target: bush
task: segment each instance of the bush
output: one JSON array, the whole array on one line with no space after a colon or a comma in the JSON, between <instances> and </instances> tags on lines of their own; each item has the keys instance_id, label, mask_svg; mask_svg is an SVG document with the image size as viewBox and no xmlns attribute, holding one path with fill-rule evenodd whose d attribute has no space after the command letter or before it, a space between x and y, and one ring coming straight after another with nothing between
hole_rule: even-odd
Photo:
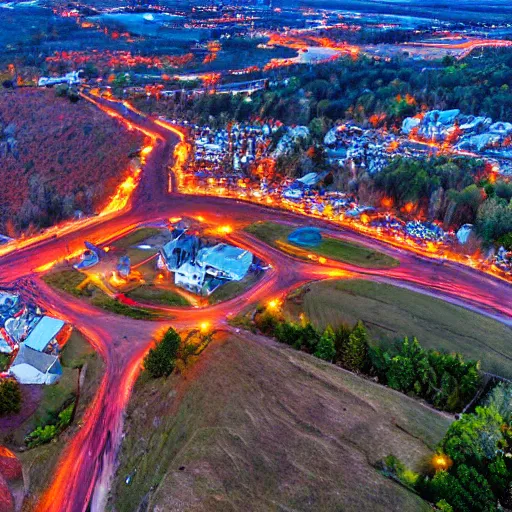
<instances>
[{"instance_id":1,"label":"bush","mask_svg":"<svg viewBox=\"0 0 512 512\"><path fill-rule=\"evenodd\" d=\"M170 375L175 367L177 357L181 342L181 339L179 335L174 329L170 328L165 334L160 342L157 343L155 347L150 350L144 359L144 368L149 373L152 378L157 378Z\"/></svg>"},{"instance_id":2,"label":"bush","mask_svg":"<svg viewBox=\"0 0 512 512\"><path fill-rule=\"evenodd\" d=\"M16 380L9 378L10 379L0 380L0 416L13 413L17 413L21 410L22 397L20 387Z\"/></svg>"},{"instance_id":3,"label":"bush","mask_svg":"<svg viewBox=\"0 0 512 512\"><path fill-rule=\"evenodd\" d=\"M39 426L25 437L25 442L29 448L31 448L48 443L68 427L72 421L75 405L74 401L60 412L57 417L57 420L46 425Z\"/></svg>"}]
</instances>

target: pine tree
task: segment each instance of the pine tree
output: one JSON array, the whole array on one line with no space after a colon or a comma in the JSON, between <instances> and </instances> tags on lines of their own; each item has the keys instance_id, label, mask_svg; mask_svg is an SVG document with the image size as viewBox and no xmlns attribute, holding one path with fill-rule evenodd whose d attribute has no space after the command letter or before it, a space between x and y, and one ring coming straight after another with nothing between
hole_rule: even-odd
<instances>
[{"instance_id":1,"label":"pine tree","mask_svg":"<svg viewBox=\"0 0 512 512\"><path fill-rule=\"evenodd\" d=\"M327 326L327 327L317 343L316 349L314 353L315 356L326 361L332 362L336 354L335 344L334 343L335 335L334 331L331 326Z\"/></svg>"},{"instance_id":2,"label":"pine tree","mask_svg":"<svg viewBox=\"0 0 512 512\"><path fill-rule=\"evenodd\" d=\"M368 336L366 330L362 321L358 321L349 336L348 341L342 350L341 359L342 366L352 371L359 372L363 372L368 369L369 363Z\"/></svg>"},{"instance_id":3,"label":"pine tree","mask_svg":"<svg viewBox=\"0 0 512 512\"><path fill-rule=\"evenodd\" d=\"M157 343L157 345L148 352L144 359L144 369L154 378L170 375L174 369L181 342L180 336L174 329L170 328L165 334L161 341Z\"/></svg>"}]
</instances>

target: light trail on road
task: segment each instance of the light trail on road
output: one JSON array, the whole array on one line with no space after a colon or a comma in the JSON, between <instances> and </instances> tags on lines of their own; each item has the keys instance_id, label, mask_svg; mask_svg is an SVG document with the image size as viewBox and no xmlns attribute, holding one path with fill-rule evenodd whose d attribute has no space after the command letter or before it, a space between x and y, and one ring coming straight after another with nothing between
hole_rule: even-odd
<instances>
[{"instance_id":1,"label":"light trail on road","mask_svg":"<svg viewBox=\"0 0 512 512\"><path fill-rule=\"evenodd\" d=\"M52 483L37 505L37 510L45 512L83 512L89 507L94 512L104 510L122 436L123 417L143 356L161 331L171 325L180 331L205 324L215 328L227 327L227 319L240 312L249 304L281 299L298 286L315 280L361 278L380 280L432 295L497 319L508 325L512 318L511 285L481 272L449 262L443 263L415 255L409 251L387 244L364 233L349 230L320 219L315 219L257 204L210 196L193 196L167 192L168 180L167 166L172 159L178 175L187 155L186 137L182 130L160 120L154 120L120 102L90 98L98 108L112 110L120 120L153 135L151 149L145 156L145 163L134 187L127 187L128 199L123 207L104 215L64 226L14 246L0 254L0 285L18 287L22 295L80 329L105 361L106 371L98 391L85 416L82 427L64 450ZM238 297L215 305L202 308L156 308L165 319L151 322L131 319L102 311L76 298L50 289L38 275L82 248L84 239L97 243L108 243L149 222L154 223L186 216L193 217L219 229L227 240L247 249L271 266L257 283ZM333 236L365 245L389 254L400 261L400 267L380 270L364 269L326 259L324 263L299 259L273 248L239 229L257 219L298 224L316 224Z\"/></svg>"}]
</instances>

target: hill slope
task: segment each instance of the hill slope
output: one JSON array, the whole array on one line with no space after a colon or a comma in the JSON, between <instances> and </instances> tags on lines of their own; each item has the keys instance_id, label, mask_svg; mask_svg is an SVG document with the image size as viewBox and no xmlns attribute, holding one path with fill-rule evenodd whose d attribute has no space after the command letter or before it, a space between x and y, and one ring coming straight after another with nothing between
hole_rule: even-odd
<instances>
[{"instance_id":1,"label":"hill slope","mask_svg":"<svg viewBox=\"0 0 512 512\"><path fill-rule=\"evenodd\" d=\"M385 511L429 510L428 506L415 495L380 474L372 465L387 455L394 454L413 467L418 467L447 429L451 418L433 411L406 397L304 354L262 338L244 334L245 339L227 334L213 343L183 376L175 375L166 380L148 380L142 375L135 388L126 420L126 435L121 452L121 464L113 491L113 505L118 511L139 510L245 510L359 510Z\"/></svg>"}]
</instances>

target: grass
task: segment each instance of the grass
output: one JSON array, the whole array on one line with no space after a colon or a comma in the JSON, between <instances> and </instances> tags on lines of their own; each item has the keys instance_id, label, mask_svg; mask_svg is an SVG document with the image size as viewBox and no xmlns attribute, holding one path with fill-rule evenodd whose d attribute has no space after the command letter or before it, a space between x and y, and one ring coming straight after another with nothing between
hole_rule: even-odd
<instances>
[{"instance_id":1,"label":"grass","mask_svg":"<svg viewBox=\"0 0 512 512\"><path fill-rule=\"evenodd\" d=\"M124 304L108 296L102 292L96 291L91 301L92 304L97 307L115 314L121 315L140 320L154 320L158 318L157 314L147 309L132 306Z\"/></svg>"},{"instance_id":2,"label":"grass","mask_svg":"<svg viewBox=\"0 0 512 512\"><path fill-rule=\"evenodd\" d=\"M306 286L307 291L300 300L288 300L284 310L293 318L297 318L301 311L317 326L323 327L329 324L334 326L344 323L354 324L358 319L362 319L374 340L390 341L407 336L416 336L425 348L459 352L467 359L481 360L483 370L512 378L512 329L492 319L431 297L390 285L362 280L321 281Z\"/></svg>"},{"instance_id":3,"label":"grass","mask_svg":"<svg viewBox=\"0 0 512 512\"><path fill-rule=\"evenodd\" d=\"M43 423L55 415L72 399L76 397L79 370L75 368L78 363L81 367L83 382L80 391L80 396L76 407L74 423L58 437L58 441L27 450L17 454L23 464L26 484L26 505L32 504L35 510L35 502L37 495L45 489L51 480L63 449L68 441L74 436L80 427L81 422L98 388L104 373L104 363L79 332L75 330L66 344L62 352L63 376L56 385L42 387L43 391L43 398L35 414L19 428L15 435L14 440L18 446L22 445L24 436L38 425Z\"/></svg>"},{"instance_id":4,"label":"grass","mask_svg":"<svg viewBox=\"0 0 512 512\"><path fill-rule=\"evenodd\" d=\"M132 511L143 504L146 510L193 510L200 504L200 510L313 510L317 511L350 510L395 511L403 510L428 511L430 507L416 495L381 475L374 464L391 453L412 468L419 468L445 433L452 419L406 397L285 346L244 333L244 338L227 335L213 342L184 376L176 374L167 379L152 380L143 375L138 380L128 408L125 426L126 433L120 453L120 465L112 491L110 507L119 511Z\"/></svg>"},{"instance_id":5,"label":"grass","mask_svg":"<svg viewBox=\"0 0 512 512\"><path fill-rule=\"evenodd\" d=\"M118 249L127 249L133 246L140 244L146 240L161 233L163 230L156 228L145 227L147 228L140 228L129 234L112 243L113 246Z\"/></svg>"},{"instance_id":6,"label":"grass","mask_svg":"<svg viewBox=\"0 0 512 512\"><path fill-rule=\"evenodd\" d=\"M94 350L84 337L75 329L74 329L68 341L61 352L61 362L63 366L70 368L82 368L89 358L95 354Z\"/></svg>"},{"instance_id":7,"label":"grass","mask_svg":"<svg viewBox=\"0 0 512 512\"><path fill-rule=\"evenodd\" d=\"M52 287L61 290L78 297L86 296L87 294L85 290L78 290L77 287L83 282L86 277L75 269L65 269L51 272L42 276L43 281Z\"/></svg>"},{"instance_id":8,"label":"grass","mask_svg":"<svg viewBox=\"0 0 512 512\"><path fill-rule=\"evenodd\" d=\"M130 306L122 303L110 297L90 283L82 290L75 289L86 277L76 270L58 270L43 276L44 281L49 285L53 287L75 296L84 298L93 305L97 307L113 313L137 319L146 320L152 320L158 318L157 314L147 309Z\"/></svg>"},{"instance_id":9,"label":"grass","mask_svg":"<svg viewBox=\"0 0 512 512\"><path fill-rule=\"evenodd\" d=\"M5 371L8 367L10 361L10 357L8 355L1 353L0 354L0 372L1 372Z\"/></svg>"},{"instance_id":10,"label":"grass","mask_svg":"<svg viewBox=\"0 0 512 512\"><path fill-rule=\"evenodd\" d=\"M179 294L170 290L159 288L152 285L143 285L125 294L132 300L170 306L189 306L190 304L186 298Z\"/></svg>"},{"instance_id":11,"label":"grass","mask_svg":"<svg viewBox=\"0 0 512 512\"><path fill-rule=\"evenodd\" d=\"M241 281L230 281L216 289L209 297L209 304L215 304L229 300L240 295L253 286L258 280L260 277L253 272L249 272Z\"/></svg>"},{"instance_id":12,"label":"grass","mask_svg":"<svg viewBox=\"0 0 512 512\"><path fill-rule=\"evenodd\" d=\"M288 242L287 240L288 236L296 228L289 226L272 222L265 221L252 224L246 227L245 231L255 236L259 239L268 244L292 255L306 259L308 253L312 253L316 255L366 268L387 268L396 266L400 263L395 259L383 253L369 249L361 245L332 238L323 238L322 242L316 247L309 247L305 250Z\"/></svg>"}]
</instances>

